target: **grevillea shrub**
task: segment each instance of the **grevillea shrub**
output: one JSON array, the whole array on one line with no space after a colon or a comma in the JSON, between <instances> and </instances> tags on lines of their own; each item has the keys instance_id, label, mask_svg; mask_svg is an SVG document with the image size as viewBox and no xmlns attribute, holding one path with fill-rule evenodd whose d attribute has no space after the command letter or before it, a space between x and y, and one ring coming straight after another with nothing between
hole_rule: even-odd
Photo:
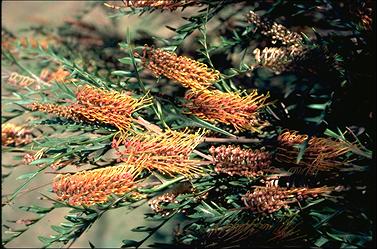
<instances>
[{"instance_id":1,"label":"grevillea shrub","mask_svg":"<svg viewBox=\"0 0 377 249\"><path fill-rule=\"evenodd\" d=\"M375 246L375 172L373 152L375 147L375 65L372 61L375 57L375 2L368 0L256 1L230 0L136 0L132 1L88 2L84 10L77 15L65 14L70 18L58 27L36 26L13 33L2 27L2 174L3 246L8 247L83 247L184 248L291 247L358 248ZM92 24L85 17L95 9L102 11L110 18L108 24Z\"/></svg>"}]
</instances>

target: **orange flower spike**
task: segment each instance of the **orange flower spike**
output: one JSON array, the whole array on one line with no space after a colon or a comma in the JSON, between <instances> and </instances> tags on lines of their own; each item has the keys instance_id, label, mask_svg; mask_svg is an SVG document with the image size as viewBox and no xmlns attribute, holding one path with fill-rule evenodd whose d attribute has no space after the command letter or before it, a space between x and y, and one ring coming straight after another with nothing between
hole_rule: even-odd
<instances>
[{"instance_id":1,"label":"orange flower spike","mask_svg":"<svg viewBox=\"0 0 377 249\"><path fill-rule=\"evenodd\" d=\"M35 103L30 106L32 110L36 110L54 114L77 121L90 122L98 122L108 124L116 127L121 130L128 129L132 121L132 113L151 103L150 99L145 97L138 99L136 99L130 96L113 91L105 90L88 86L84 86L78 89L76 96L77 100L78 101L68 106L62 106L51 104L43 104Z\"/></svg>"},{"instance_id":2,"label":"orange flower spike","mask_svg":"<svg viewBox=\"0 0 377 249\"><path fill-rule=\"evenodd\" d=\"M70 106L62 106L54 104L46 103L43 104L39 103L33 103L28 106L32 111L39 111L57 115L65 118L70 119L77 121L83 120L83 116L82 118L78 113L75 113L74 109Z\"/></svg>"},{"instance_id":3,"label":"orange flower spike","mask_svg":"<svg viewBox=\"0 0 377 249\"><path fill-rule=\"evenodd\" d=\"M171 130L169 130L160 134L149 131L145 132L132 136L126 136L121 138L126 149L121 154L146 154L144 153L163 155L183 155L187 157L191 154L195 147L202 142L203 137L206 132L202 130L200 130L194 134L189 134L185 129L183 132L179 132Z\"/></svg>"},{"instance_id":4,"label":"orange flower spike","mask_svg":"<svg viewBox=\"0 0 377 249\"><path fill-rule=\"evenodd\" d=\"M139 168L135 169L138 173L144 169L151 170L155 169L161 172L172 176L175 174L181 174L190 177L203 173L198 164L200 160L192 160L188 158L196 146L201 143L205 132L201 130L194 134L190 134L186 131L180 132L169 130L162 133L156 133L149 131L131 136L130 135L121 137L117 140L114 139L112 146L117 150L117 154L121 157L118 160L128 163L133 162L138 162ZM125 145L120 149L119 144Z\"/></svg>"},{"instance_id":5,"label":"orange flower spike","mask_svg":"<svg viewBox=\"0 0 377 249\"><path fill-rule=\"evenodd\" d=\"M238 93L225 93L218 90L208 91L210 90L204 90L199 92L189 91L187 92L185 98L188 102L184 106L189 109L189 113L211 122L220 122L229 125L233 125L238 130L249 130L258 131L269 124L266 122L261 122L258 118L257 111L268 104L264 104L270 95L258 95L257 91L253 90L248 96L242 96Z\"/></svg>"},{"instance_id":6,"label":"orange flower spike","mask_svg":"<svg viewBox=\"0 0 377 249\"><path fill-rule=\"evenodd\" d=\"M129 167L125 165L116 166L79 172L72 175L70 174L66 174L58 175L54 180L52 189L57 195L59 200L68 200L68 203L75 206L84 205L88 206L100 203L106 202L111 194L121 195L130 191L135 184L132 175L129 171Z\"/></svg>"},{"instance_id":7,"label":"orange flower spike","mask_svg":"<svg viewBox=\"0 0 377 249\"><path fill-rule=\"evenodd\" d=\"M154 49L146 46L144 49L143 54L142 60L143 66L149 69L157 76L163 75L170 79L174 80L178 82L183 86L187 88L191 88L197 90L207 88L220 79L220 75L219 71L209 68L204 64L184 56L177 56L175 53L171 52L164 51L160 49Z\"/></svg>"}]
</instances>

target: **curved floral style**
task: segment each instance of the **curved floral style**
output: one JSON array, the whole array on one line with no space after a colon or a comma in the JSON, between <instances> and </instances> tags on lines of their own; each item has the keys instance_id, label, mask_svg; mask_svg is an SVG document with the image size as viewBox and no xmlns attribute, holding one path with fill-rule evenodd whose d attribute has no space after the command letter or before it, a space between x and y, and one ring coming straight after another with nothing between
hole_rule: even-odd
<instances>
[{"instance_id":1,"label":"curved floral style","mask_svg":"<svg viewBox=\"0 0 377 249\"><path fill-rule=\"evenodd\" d=\"M163 75L168 78L176 81L184 87L193 89L198 90L202 89L207 88L220 79L220 73L216 70L208 68L207 65L184 56L178 56L174 53L152 48L146 46L144 48L142 60L143 66L147 68L153 72L155 76L159 76Z\"/></svg>"},{"instance_id":2,"label":"curved floral style","mask_svg":"<svg viewBox=\"0 0 377 249\"><path fill-rule=\"evenodd\" d=\"M70 205L75 206L84 205L89 206L101 203L106 202L111 194L122 195L130 191L134 185L134 180L131 173L129 171L129 167L125 165L119 165L121 166L116 166L84 171L73 174L62 174L55 177L53 184L53 192L55 192L59 200L67 201Z\"/></svg>"},{"instance_id":3,"label":"curved floral style","mask_svg":"<svg viewBox=\"0 0 377 249\"><path fill-rule=\"evenodd\" d=\"M225 93L218 90L203 90L198 92L194 91L188 91L185 96L186 101L188 102L183 105L189 110L187 113L195 115L205 120L212 122L218 122L233 126L238 130L249 130L258 132L264 127L268 126L268 122L260 120L258 115L258 111L267 105L266 101L270 95L257 94L257 90L254 90L246 96L242 96L236 92Z\"/></svg>"},{"instance_id":4,"label":"curved floral style","mask_svg":"<svg viewBox=\"0 0 377 249\"><path fill-rule=\"evenodd\" d=\"M34 103L29 106L33 111L40 111L54 114L71 120L93 123L102 123L112 125L121 130L126 130L130 127L132 120L131 114L150 103L150 99L144 98L136 99L128 95L113 91L105 90L88 86L84 86L79 88L76 94L77 101L70 105L64 106L53 104L46 104Z\"/></svg>"},{"instance_id":5,"label":"curved floral style","mask_svg":"<svg viewBox=\"0 0 377 249\"><path fill-rule=\"evenodd\" d=\"M188 177L199 175L204 173L200 165L200 160L190 159L190 155L198 144L201 143L205 132L200 130L194 134L191 134L185 131L180 132L169 130L161 133L156 133L150 131L134 135L127 135L118 139L113 141L113 148L115 148L119 157L118 161L129 162L138 162L133 164L137 165L139 168L135 169L135 172L140 172L145 169L150 170L155 169L167 175L181 174Z\"/></svg>"}]
</instances>

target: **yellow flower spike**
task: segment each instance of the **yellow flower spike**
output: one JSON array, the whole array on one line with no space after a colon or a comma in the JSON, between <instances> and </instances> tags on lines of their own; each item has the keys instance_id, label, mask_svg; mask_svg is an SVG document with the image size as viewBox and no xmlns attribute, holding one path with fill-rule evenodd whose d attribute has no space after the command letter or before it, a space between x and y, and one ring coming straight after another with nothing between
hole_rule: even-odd
<instances>
[{"instance_id":1,"label":"yellow flower spike","mask_svg":"<svg viewBox=\"0 0 377 249\"><path fill-rule=\"evenodd\" d=\"M151 131L146 131L142 133L132 135L128 134L124 134L118 138L113 140L113 148L116 149L119 156L119 160L130 164L134 164L141 167L136 171L140 172L145 169L150 170L155 169L165 174L172 176L175 174L181 174L188 177L193 177L202 174L202 170L199 166L200 160L193 160L189 158L190 155L198 144L202 143L205 132L206 131L200 130L194 134L190 134L186 131L180 132L169 130L164 132L158 133ZM118 146L122 143L122 147Z\"/></svg>"},{"instance_id":2,"label":"yellow flower spike","mask_svg":"<svg viewBox=\"0 0 377 249\"><path fill-rule=\"evenodd\" d=\"M134 179L129 170L130 168L126 165L116 166L84 171L73 174L62 174L55 177L53 184L53 190L57 195L59 200L67 200L69 204L75 206L84 205L89 206L101 203L106 202L111 194L122 195L130 191L134 185Z\"/></svg>"},{"instance_id":3,"label":"yellow flower spike","mask_svg":"<svg viewBox=\"0 0 377 249\"><path fill-rule=\"evenodd\" d=\"M299 151L298 145L304 142L309 137L306 135L302 135L295 131L286 130L279 135L278 140L279 144L277 148L276 160L280 162L286 163L303 167L303 171L307 171L309 173L314 173L317 171L328 171L342 166L345 162L338 159L339 157L352 150L351 146L347 143L342 141L337 141L327 138L323 138L313 137L308 141L308 145L301 160L297 165L296 161Z\"/></svg>"},{"instance_id":4,"label":"yellow flower spike","mask_svg":"<svg viewBox=\"0 0 377 249\"><path fill-rule=\"evenodd\" d=\"M155 49L145 46L142 59L143 66L149 69L157 76L163 75L168 78L176 81L186 88L190 88L198 90L205 88L207 88L220 79L220 75L219 71L209 68L204 64L184 56L177 56L175 53L171 52L164 51L160 49Z\"/></svg>"},{"instance_id":5,"label":"yellow flower spike","mask_svg":"<svg viewBox=\"0 0 377 249\"><path fill-rule=\"evenodd\" d=\"M184 106L190 110L186 113L195 115L205 120L216 123L217 122L223 123L229 125L233 125L238 130L250 130L259 132L264 127L269 125L267 121L261 121L258 116L258 111L267 105L266 102L270 94L264 95L259 95L256 89L246 96L242 96L238 93L235 92L229 93L222 92L218 90L203 90L201 91L188 91L185 96L187 102Z\"/></svg>"},{"instance_id":6,"label":"yellow flower spike","mask_svg":"<svg viewBox=\"0 0 377 249\"><path fill-rule=\"evenodd\" d=\"M34 111L36 110L53 114L77 121L90 122L97 122L111 125L116 127L121 130L125 130L130 127L132 120L132 113L150 104L152 99L144 97L139 99L136 99L128 95L113 91L105 90L88 86L84 86L79 88L76 94L77 101L71 105L63 106L52 104L43 104L35 103L29 106Z\"/></svg>"}]
</instances>

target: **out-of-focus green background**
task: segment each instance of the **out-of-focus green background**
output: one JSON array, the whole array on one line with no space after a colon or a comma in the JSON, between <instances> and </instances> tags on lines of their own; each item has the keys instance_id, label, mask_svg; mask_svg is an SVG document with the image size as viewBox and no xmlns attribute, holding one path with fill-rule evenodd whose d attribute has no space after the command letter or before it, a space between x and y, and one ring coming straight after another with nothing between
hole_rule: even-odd
<instances>
[{"instance_id":1,"label":"out-of-focus green background","mask_svg":"<svg viewBox=\"0 0 377 249\"><path fill-rule=\"evenodd\" d=\"M2 25L10 31L18 35L18 30L37 25L56 26L61 24L66 20L73 17L81 11L91 1L2 1ZM140 240L148 234L131 232L132 228L143 225L143 214L151 211L146 204L126 215L127 209L121 208L107 212L82 236L73 243L72 247L89 247L88 240L97 247L121 247L121 240L128 239ZM165 25L178 26L184 21L181 17L191 10L187 10L182 13L156 12L141 17L137 16L122 17L117 30L124 35L128 27L131 31L140 30L149 31L163 37L169 37L174 33L165 27ZM12 224L6 221L24 219L34 217L29 213L20 211L17 207L21 205L29 206L35 203L46 206L50 205L48 201L38 199L41 193L47 193L54 175L45 174L37 177L29 186L28 190L45 184L46 186L20 196L11 205L7 205L2 208L2 224ZM9 248L16 247L41 247L42 243L38 240L37 236L47 236L56 233L49 227L64 221L64 216L69 210L60 208L52 211L41 220L32 226L23 234L5 246ZM2 185L3 196L13 193L24 180L16 180L17 176L36 170L30 166L20 166L13 169L10 177L6 178ZM100 5L85 16L84 21L101 26L111 25L108 9ZM142 247L155 242L168 242L170 238L177 221L173 221L167 224L144 243ZM14 161L15 154L2 153L2 163L9 165ZM11 123L23 124L26 120L16 119ZM2 225L2 234L4 237L6 230ZM20 228L23 225L15 225Z\"/></svg>"}]
</instances>

